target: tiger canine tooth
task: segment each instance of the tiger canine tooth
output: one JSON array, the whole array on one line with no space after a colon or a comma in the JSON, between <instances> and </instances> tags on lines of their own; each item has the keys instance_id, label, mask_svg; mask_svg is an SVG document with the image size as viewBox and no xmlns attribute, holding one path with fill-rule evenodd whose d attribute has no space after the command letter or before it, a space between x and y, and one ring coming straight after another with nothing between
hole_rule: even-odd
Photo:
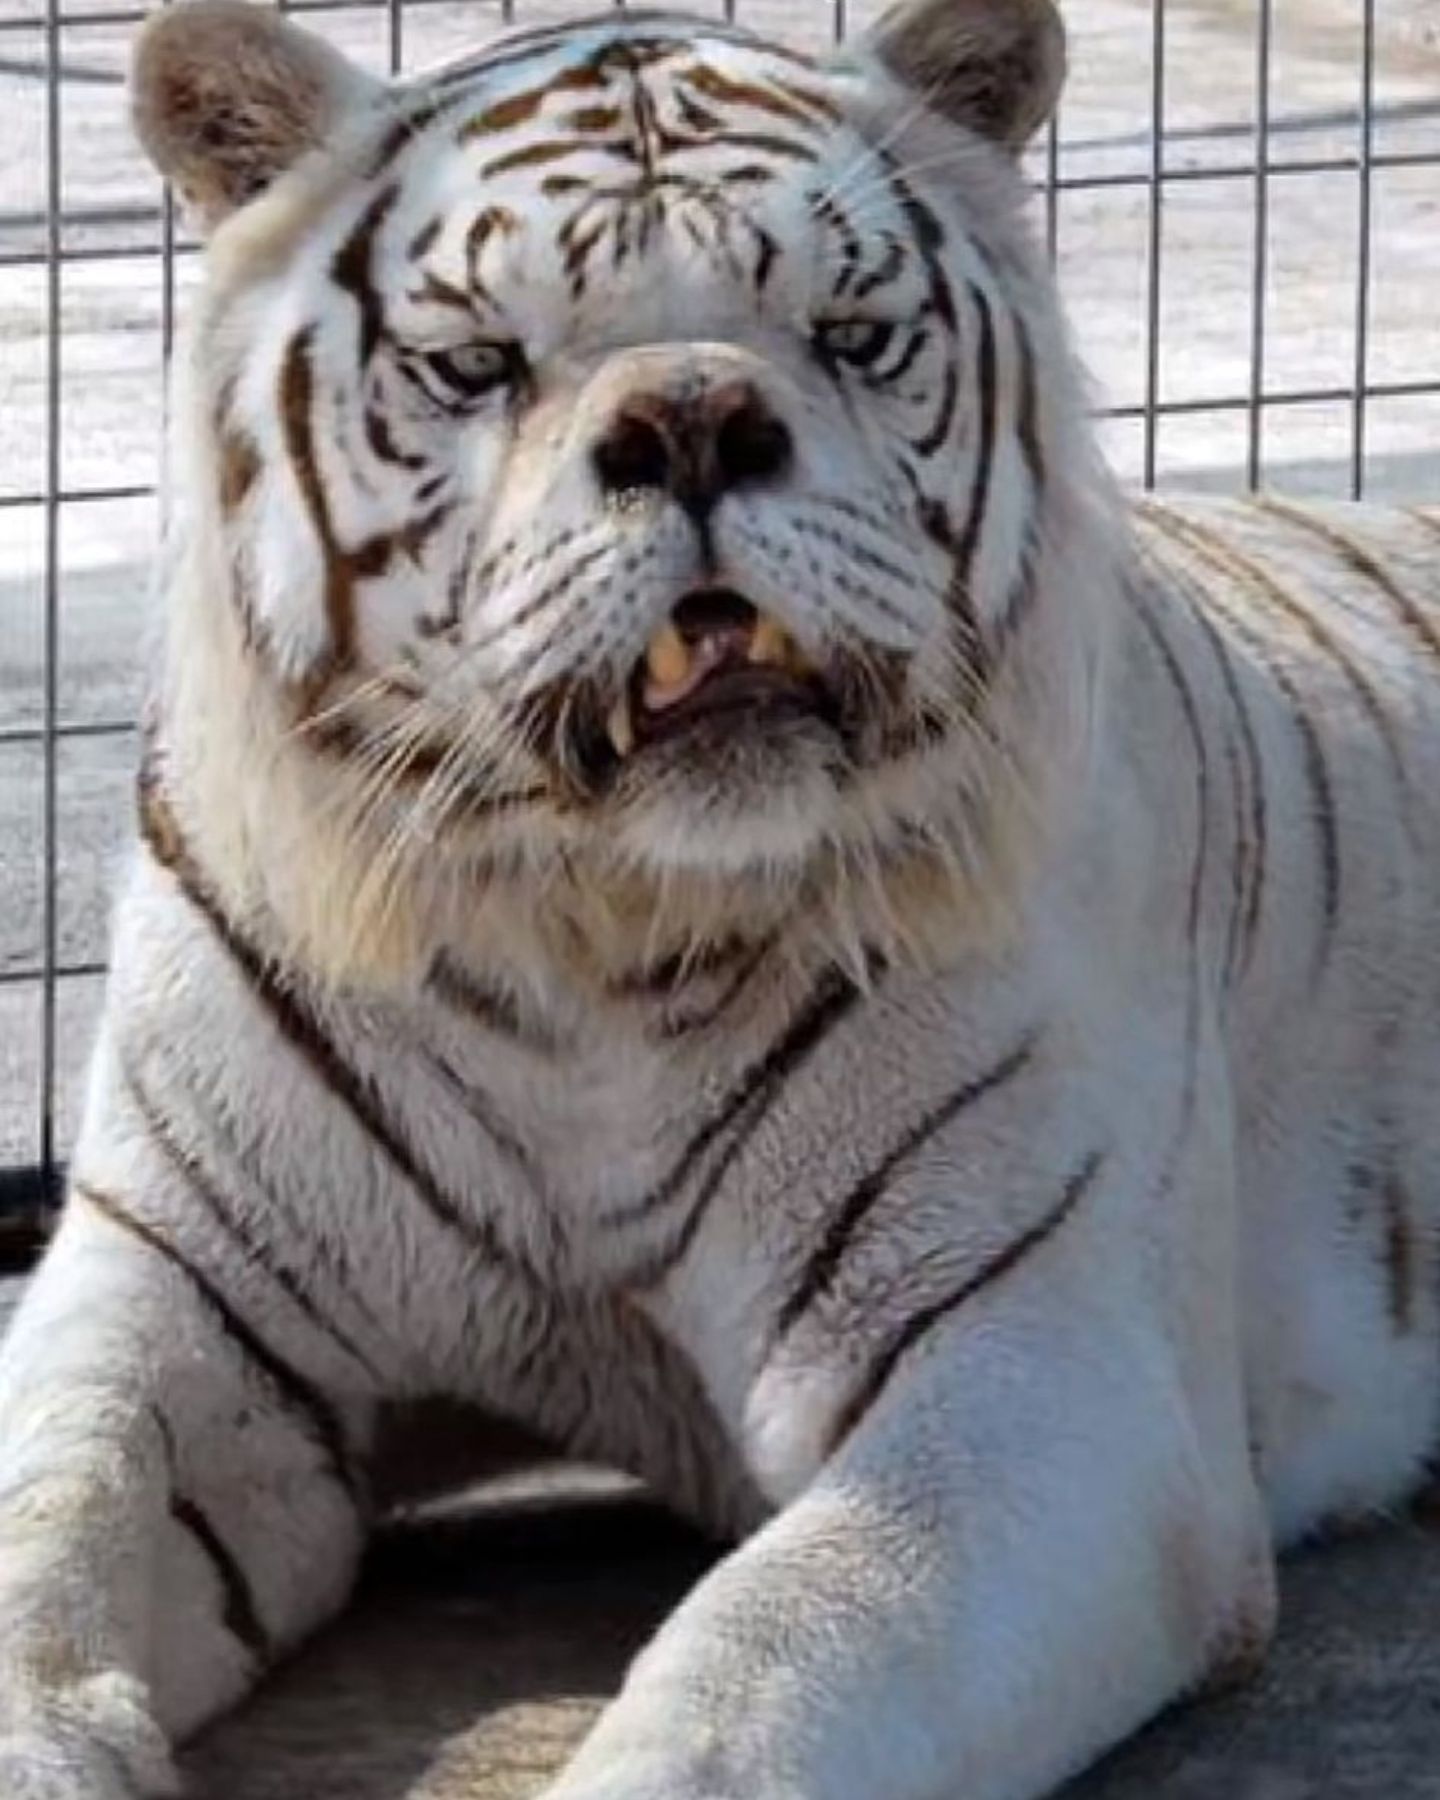
<instances>
[{"instance_id":1,"label":"tiger canine tooth","mask_svg":"<svg viewBox=\"0 0 1440 1800\"><path fill-rule=\"evenodd\" d=\"M761 615L752 635L748 650L748 660L752 665L763 664L786 665L798 651L790 635L778 621L768 615Z\"/></svg>"},{"instance_id":2,"label":"tiger canine tooth","mask_svg":"<svg viewBox=\"0 0 1440 1800\"><path fill-rule=\"evenodd\" d=\"M635 747L635 732L628 695L622 695L611 712L607 724L608 734L617 753L622 757L628 756Z\"/></svg>"},{"instance_id":3,"label":"tiger canine tooth","mask_svg":"<svg viewBox=\"0 0 1440 1800\"><path fill-rule=\"evenodd\" d=\"M666 623L653 636L648 647L646 659L648 672L655 685L661 689L679 687L687 681L691 671L691 650L673 623Z\"/></svg>"}]
</instances>

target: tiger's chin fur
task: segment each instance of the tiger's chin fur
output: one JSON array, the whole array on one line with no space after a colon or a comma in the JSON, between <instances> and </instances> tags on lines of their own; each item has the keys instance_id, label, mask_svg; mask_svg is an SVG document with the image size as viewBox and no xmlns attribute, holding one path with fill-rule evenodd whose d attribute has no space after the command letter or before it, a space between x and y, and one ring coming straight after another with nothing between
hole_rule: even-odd
<instances>
[{"instance_id":1,"label":"tiger's chin fur","mask_svg":"<svg viewBox=\"0 0 1440 1800\"><path fill-rule=\"evenodd\" d=\"M162 725L152 736L148 756L217 891L276 958L337 989L404 993L423 984L439 956L449 954L540 999L574 985L592 998L647 965L700 959L721 942L773 943L799 973L837 962L859 972L871 962L938 966L970 950L996 949L1015 928L1019 895L1041 852L1050 786L1019 759L949 744L837 809L826 782L797 783L779 817L705 816L705 801L690 795L649 808L641 799L622 841L581 814L434 833L373 806L365 783L312 756L291 700L253 672L224 620L182 631Z\"/></svg>"},{"instance_id":2,"label":"tiger's chin fur","mask_svg":"<svg viewBox=\"0 0 1440 1800\"><path fill-rule=\"evenodd\" d=\"M549 1800L1036 1800L1179 1697L1258 1659L1275 1620L1275 1551L1327 1521L1391 1509L1417 1487L1440 1439L1437 873L1440 869L1440 513L1117 499L1096 457L1050 277L1028 237L1017 151L1059 98L1065 38L1050 0L903 0L851 51L817 60L723 22L628 10L508 38L411 82L380 85L267 7L191 0L159 10L139 40L134 89L140 137L209 236L175 414L166 655L146 737L135 848L63 1222L0 1354L0 1795L5 1800L159 1800L177 1790L171 1752L344 1604L385 1497L497 1467L522 1442L627 1472L736 1547L664 1623Z\"/></svg>"}]
</instances>

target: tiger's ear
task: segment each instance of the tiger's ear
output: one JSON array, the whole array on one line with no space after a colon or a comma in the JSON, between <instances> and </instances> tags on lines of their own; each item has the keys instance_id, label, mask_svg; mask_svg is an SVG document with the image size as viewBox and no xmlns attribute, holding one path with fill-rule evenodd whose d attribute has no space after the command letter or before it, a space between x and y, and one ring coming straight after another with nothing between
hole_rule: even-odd
<instances>
[{"instance_id":1,"label":"tiger's ear","mask_svg":"<svg viewBox=\"0 0 1440 1800\"><path fill-rule=\"evenodd\" d=\"M1054 112L1066 75L1066 32L1054 0L903 0L882 17L870 34L865 49L933 110L1016 154Z\"/></svg>"},{"instance_id":2,"label":"tiger's ear","mask_svg":"<svg viewBox=\"0 0 1440 1800\"><path fill-rule=\"evenodd\" d=\"M271 8L236 0L188 0L153 14L138 37L131 70L132 117L139 140L159 172L177 188L207 230L264 189L305 154L325 142L342 120L373 101L385 90L321 39L294 27Z\"/></svg>"}]
</instances>

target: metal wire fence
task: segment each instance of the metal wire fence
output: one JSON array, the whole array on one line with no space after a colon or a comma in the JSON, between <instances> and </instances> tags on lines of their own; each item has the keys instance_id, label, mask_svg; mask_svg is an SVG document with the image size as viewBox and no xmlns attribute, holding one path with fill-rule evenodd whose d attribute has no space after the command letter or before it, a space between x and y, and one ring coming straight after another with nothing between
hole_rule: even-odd
<instances>
[{"instance_id":1,"label":"metal wire fence","mask_svg":"<svg viewBox=\"0 0 1440 1800\"><path fill-rule=\"evenodd\" d=\"M1278 486L1351 495L1440 492L1440 349L1433 315L1440 274L1440 0L1069 0L1074 75L1061 116L1032 155L1039 220L1096 379L1108 448L1123 474L1147 486ZM154 541L165 363L197 253L127 136L122 79L129 40L145 8L48 0L0 0L0 1246L30 1232L53 1199L75 1117L103 974L107 895L129 827L128 789ZM293 0L287 9L373 67L406 71L510 25L565 16L576 0ZM861 0L691 0L691 4L813 44L861 29L880 7Z\"/></svg>"}]
</instances>

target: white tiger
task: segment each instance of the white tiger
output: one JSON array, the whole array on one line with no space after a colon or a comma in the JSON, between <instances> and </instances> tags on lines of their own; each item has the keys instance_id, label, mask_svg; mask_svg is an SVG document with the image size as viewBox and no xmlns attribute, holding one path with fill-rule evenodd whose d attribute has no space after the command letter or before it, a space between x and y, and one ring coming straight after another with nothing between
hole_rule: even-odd
<instances>
[{"instance_id":1,"label":"white tiger","mask_svg":"<svg viewBox=\"0 0 1440 1800\"><path fill-rule=\"evenodd\" d=\"M1436 879L1440 872L1440 524L1430 515L1243 505L1120 507L1095 459L1050 282L1027 237L1015 155L1056 102L1064 41L1049 0L907 0L858 48L819 62L716 22L631 12L509 39L439 73L383 88L268 11L202 0L159 14L140 41L135 93L141 137L213 232L179 405L167 655L141 777L141 842L118 917L108 1001L66 1213L0 1366L0 1792L9 1800L149 1800L174 1790L171 1751L344 1601L385 1476L388 1425L438 1397L641 1475L688 1513L741 1540L644 1652L551 1800L1033 1800L1177 1696L1252 1662L1272 1628L1275 1548L1325 1520L1389 1506L1419 1482L1436 1435Z\"/></svg>"}]
</instances>

